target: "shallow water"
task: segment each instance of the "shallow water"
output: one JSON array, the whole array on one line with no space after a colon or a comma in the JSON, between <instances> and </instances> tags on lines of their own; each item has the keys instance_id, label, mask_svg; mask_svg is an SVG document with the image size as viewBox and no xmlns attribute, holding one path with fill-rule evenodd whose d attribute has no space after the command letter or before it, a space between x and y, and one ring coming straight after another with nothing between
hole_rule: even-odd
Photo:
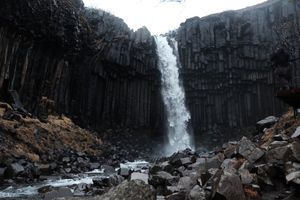
<instances>
[{"instance_id":1,"label":"shallow water","mask_svg":"<svg viewBox=\"0 0 300 200\"><path fill-rule=\"evenodd\" d=\"M67 187L80 184L80 183L93 184L93 178L95 178L101 176L105 176L104 171L103 169L95 169L95 170L87 172L77 175L77 177L70 179L61 179L54 178L44 181L30 185L20 185L16 187L10 186L0 191L0 199L15 198L29 198L33 196L35 196L39 194L38 190L43 187L47 186L58 187ZM145 161L139 160L140 161L130 162L120 164L120 168L128 168L133 170L134 171L141 171L149 167L149 163Z\"/></svg>"}]
</instances>

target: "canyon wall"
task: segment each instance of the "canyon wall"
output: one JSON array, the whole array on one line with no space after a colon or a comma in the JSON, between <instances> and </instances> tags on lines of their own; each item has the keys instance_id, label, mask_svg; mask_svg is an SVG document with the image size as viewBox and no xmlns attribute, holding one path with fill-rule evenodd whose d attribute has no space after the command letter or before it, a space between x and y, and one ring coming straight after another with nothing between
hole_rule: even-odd
<instances>
[{"instance_id":1,"label":"canyon wall","mask_svg":"<svg viewBox=\"0 0 300 200\"><path fill-rule=\"evenodd\" d=\"M10 89L17 91L26 109L38 115L42 98L54 103L55 111L60 114L65 114L72 117L76 122L84 126L98 129L106 127L128 127L154 129L162 126L163 111L160 94L159 73L156 68L157 64L156 45L154 39L146 28L142 28L134 32L127 27L123 20L100 10L84 8L81 0L25 0L1 0L0 6L0 90L2 99L8 99Z\"/></svg>"},{"instance_id":2,"label":"canyon wall","mask_svg":"<svg viewBox=\"0 0 300 200\"><path fill-rule=\"evenodd\" d=\"M193 127L196 135L211 132L216 137L222 138L225 130L244 127L254 124L256 120L283 111L283 106L274 96L273 74L270 62L270 54L277 48L283 48L290 52L293 58L300 58L300 27L300 0L271 0L262 4L236 11L229 11L201 18L196 17L189 19L180 26L177 33L180 60L182 65L181 74L186 93L188 107L191 111ZM294 68L293 72L296 77L299 72L295 67L300 64L298 61L291 64Z\"/></svg>"}]
</instances>

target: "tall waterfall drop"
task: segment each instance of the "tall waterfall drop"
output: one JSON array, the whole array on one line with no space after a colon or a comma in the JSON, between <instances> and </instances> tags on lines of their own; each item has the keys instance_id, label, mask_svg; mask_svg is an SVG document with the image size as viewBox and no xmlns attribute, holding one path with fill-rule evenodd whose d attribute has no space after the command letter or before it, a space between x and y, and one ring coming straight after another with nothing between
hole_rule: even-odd
<instances>
[{"instance_id":1,"label":"tall waterfall drop","mask_svg":"<svg viewBox=\"0 0 300 200\"><path fill-rule=\"evenodd\" d=\"M167 114L167 130L168 140L169 144L166 146L165 153L169 154L179 150L183 150L187 148L193 148L192 145L191 136L188 132L187 128L188 122L190 119L190 114L188 110L185 105L185 94L183 89L180 85L178 68L180 66L177 62L177 42L173 39L169 40L174 44L174 49L170 46L166 37L162 36L156 36L157 52L159 56L159 69L161 73L162 91L163 102L164 102Z\"/></svg>"}]
</instances>

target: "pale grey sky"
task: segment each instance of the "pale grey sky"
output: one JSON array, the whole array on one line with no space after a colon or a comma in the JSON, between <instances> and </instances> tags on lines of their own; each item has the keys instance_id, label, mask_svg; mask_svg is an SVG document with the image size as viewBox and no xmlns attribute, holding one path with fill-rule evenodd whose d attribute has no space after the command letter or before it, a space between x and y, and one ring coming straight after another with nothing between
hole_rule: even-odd
<instances>
[{"instance_id":1,"label":"pale grey sky","mask_svg":"<svg viewBox=\"0 0 300 200\"><path fill-rule=\"evenodd\" d=\"M160 0L83 0L86 7L94 7L103 9L123 19L127 23L129 27L135 30L145 25L153 34L164 33L168 31L179 27L179 24L188 18L196 16L202 17L211 14L228 10L234 10L243 8L260 3L266 0L186 0L181 3L175 2L168 2L160 3Z\"/></svg>"}]
</instances>

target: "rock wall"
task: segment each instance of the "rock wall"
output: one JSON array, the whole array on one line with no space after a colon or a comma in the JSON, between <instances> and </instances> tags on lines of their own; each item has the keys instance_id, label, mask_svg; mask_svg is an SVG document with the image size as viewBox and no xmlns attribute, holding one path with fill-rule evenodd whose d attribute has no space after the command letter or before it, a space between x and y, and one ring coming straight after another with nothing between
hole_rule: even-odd
<instances>
[{"instance_id":1,"label":"rock wall","mask_svg":"<svg viewBox=\"0 0 300 200\"><path fill-rule=\"evenodd\" d=\"M181 74L186 92L187 99L187 103L191 111L193 127L198 135L206 131L217 130L224 128L237 128L246 126L252 124L260 118L282 111L283 107L274 97L273 79L273 75L269 60L270 55L275 48L282 46L284 42L289 41L288 47L294 47L292 58L300 57L300 53L299 49L300 45L300 1L296 0L271 0L262 4L237 11L228 11L202 18L197 17L189 19L180 26L177 35L180 59L182 64ZM292 64L294 67L300 64L298 60ZM299 74L299 70L294 70L295 75Z\"/></svg>"},{"instance_id":2,"label":"rock wall","mask_svg":"<svg viewBox=\"0 0 300 200\"><path fill-rule=\"evenodd\" d=\"M159 74L156 68L157 63L156 46L154 39L146 28L142 28L135 32L131 31L122 20L106 12L99 10L84 8L81 0L30 0L26 1L16 0L3 0L0 4L0 84L1 99L8 98L8 90L17 90L26 109L35 113L39 112L38 108L43 96L54 102L56 112L71 116L75 121L87 127L98 128L116 126L154 129L161 126L162 113L162 106L159 88Z\"/></svg>"}]
</instances>

